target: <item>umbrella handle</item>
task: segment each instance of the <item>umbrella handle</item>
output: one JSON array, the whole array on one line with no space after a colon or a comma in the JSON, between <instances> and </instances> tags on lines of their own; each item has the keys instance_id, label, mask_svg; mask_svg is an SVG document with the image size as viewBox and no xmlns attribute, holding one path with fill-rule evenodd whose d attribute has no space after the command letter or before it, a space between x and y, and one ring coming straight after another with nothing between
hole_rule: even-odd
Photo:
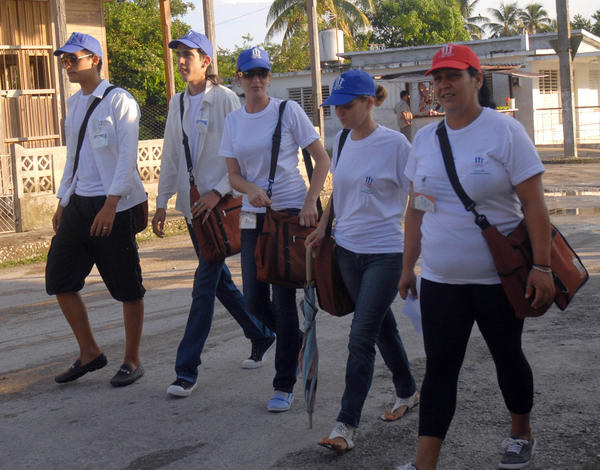
<instances>
[{"instance_id":1,"label":"umbrella handle","mask_svg":"<svg viewBox=\"0 0 600 470\"><path fill-rule=\"evenodd\" d=\"M306 282L309 284L313 283L312 282L312 248L313 250L312 244L309 244L306 248Z\"/></svg>"}]
</instances>

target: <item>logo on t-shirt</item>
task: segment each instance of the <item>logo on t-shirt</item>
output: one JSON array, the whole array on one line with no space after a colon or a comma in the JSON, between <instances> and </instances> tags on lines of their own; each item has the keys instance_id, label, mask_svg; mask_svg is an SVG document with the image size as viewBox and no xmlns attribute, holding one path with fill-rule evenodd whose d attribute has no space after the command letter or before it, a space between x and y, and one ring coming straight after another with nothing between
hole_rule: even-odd
<instances>
[{"instance_id":1,"label":"logo on t-shirt","mask_svg":"<svg viewBox=\"0 0 600 470\"><path fill-rule=\"evenodd\" d=\"M480 156L476 156L475 158L474 156L474 161L471 173L473 175L487 175L489 174L489 170L487 168L487 163L484 157Z\"/></svg>"},{"instance_id":2,"label":"logo on t-shirt","mask_svg":"<svg viewBox=\"0 0 600 470\"><path fill-rule=\"evenodd\" d=\"M361 191L362 193L371 194L373 193L372 187L373 183L373 178L369 176L365 176Z\"/></svg>"}]
</instances>

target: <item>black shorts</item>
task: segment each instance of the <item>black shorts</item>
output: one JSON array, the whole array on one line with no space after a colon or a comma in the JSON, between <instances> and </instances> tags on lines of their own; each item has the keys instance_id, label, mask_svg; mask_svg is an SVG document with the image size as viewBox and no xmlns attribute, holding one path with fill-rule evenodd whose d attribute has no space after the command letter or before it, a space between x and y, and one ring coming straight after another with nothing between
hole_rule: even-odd
<instances>
[{"instance_id":1,"label":"black shorts","mask_svg":"<svg viewBox=\"0 0 600 470\"><path fill-rule=\"evenodd\" d=\"M107 237L90 236L90 231L94 218L103 206L106 199L104 196L88 197L72 195L67 206L63 210L59 228L51 243L46 269L46 290L49 295L63 294L77 292L83 288L86 279L95 263L105 284L113 298L120 301L133 301L143 298L145 290L142 284L142 275L133 226L133 217L131 209L119 212L116 214L111 234Z\"/></svg>"}]
</instances>

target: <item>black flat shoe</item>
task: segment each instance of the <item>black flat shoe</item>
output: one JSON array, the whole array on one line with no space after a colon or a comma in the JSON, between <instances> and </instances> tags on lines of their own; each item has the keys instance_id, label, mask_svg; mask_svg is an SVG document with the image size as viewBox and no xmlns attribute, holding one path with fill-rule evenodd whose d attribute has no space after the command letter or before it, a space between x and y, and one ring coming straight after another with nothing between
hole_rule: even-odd
<instances>
[{"instance_id":1,"label":"black flat shoe","mask_svg":"<svg viewBox=\"0 0 600 470\"><path fill-rule=\"evenodd\" d=\"M131 384L140 378L144 375L144 369L140 364L134 371L131 366L125 363L120 367L118 372L114 375L110 382L112 386L119 387L126 386Z\"/></svg>"},{"instance_id":2,"label":"black flat shoe","mask_svg":"<svg viewBox=\"0 0 600 470\"><path fill-rule=\"evenodd\" d=\"M107 365L107 357L102 353L85 365L82 365L80 359L76 360L70 368L65 372L56 376L54 380L58 383L65 383L73 381L88 373L102 368Z\"/></svg>"}]
</instances>

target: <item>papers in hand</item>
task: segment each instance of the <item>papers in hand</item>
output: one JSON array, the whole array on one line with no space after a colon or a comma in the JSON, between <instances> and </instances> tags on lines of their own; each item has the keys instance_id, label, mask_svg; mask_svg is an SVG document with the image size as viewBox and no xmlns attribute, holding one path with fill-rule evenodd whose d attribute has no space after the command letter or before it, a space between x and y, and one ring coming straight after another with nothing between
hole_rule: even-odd
<instances>
[{"instance_id":1,"label":"papers in hand","mask_svg":"<svg viewBox=\"0 0 600 470\"><path fill-rule=\"evenodd\" d=\"M416 298L409 292L408 296L404 302L402 313L408 318L412 321L415 331L422 334L421 313L420 304L420 300ZM420 292L420 282L421 278L417 276L417 292Z\"/></svg>"}]
</instances>

